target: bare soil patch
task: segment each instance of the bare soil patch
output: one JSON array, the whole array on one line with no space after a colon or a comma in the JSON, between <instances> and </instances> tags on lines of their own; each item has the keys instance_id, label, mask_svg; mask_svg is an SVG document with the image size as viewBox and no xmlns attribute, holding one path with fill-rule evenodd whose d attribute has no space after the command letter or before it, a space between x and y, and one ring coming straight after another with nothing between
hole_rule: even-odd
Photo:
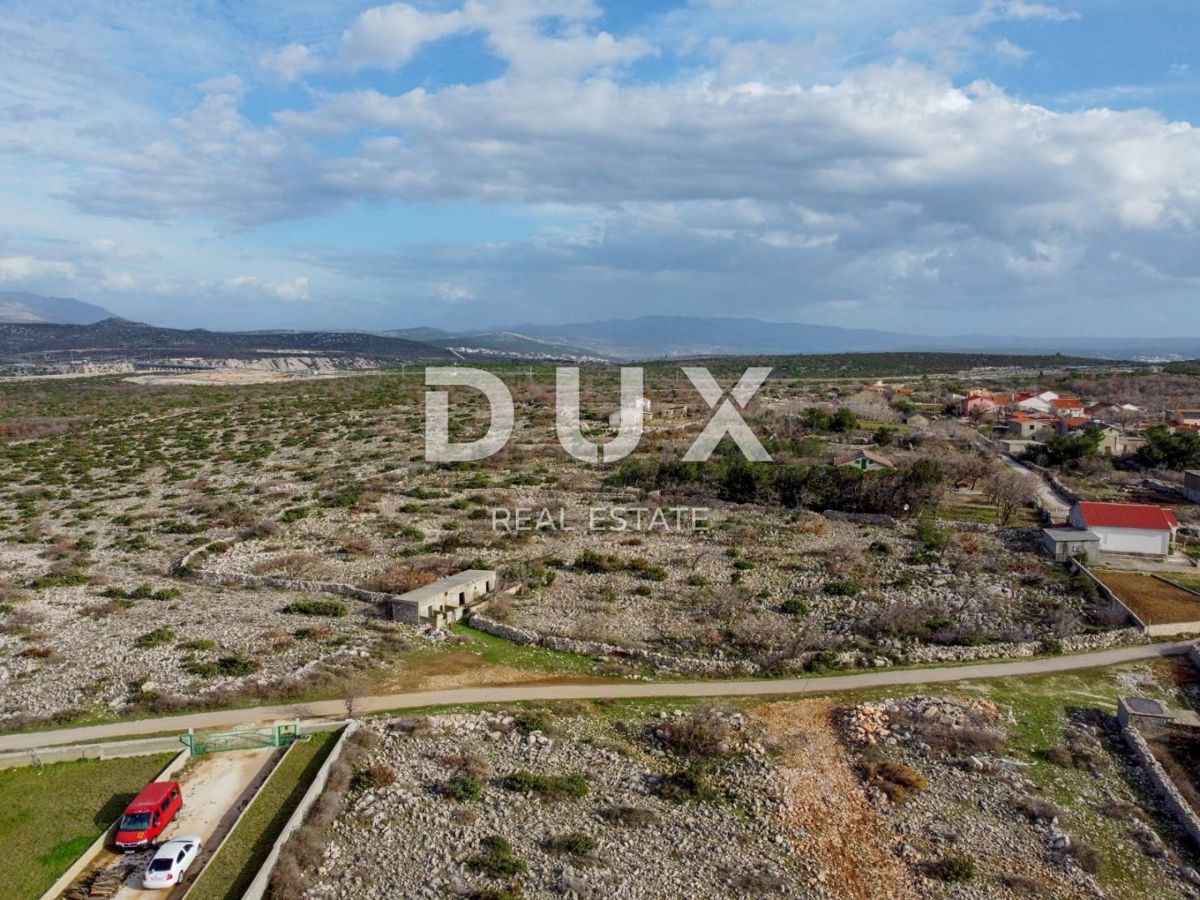
<instances>
[{"instance_id":1,"label":"bare soil patch","mask_svg":"<svg viewBox=\"0 0 1200 900\"><path fill-rule=\"evenodd\" d=\"M1190 592L1167 581L1143 573L1117 572L1105 570L1100 574L1101 580L1147 624L1163 624L1200 621L1200 598Z\"/></svg>"},{"instance_id":2,"label":"bare soil patch","mask_svg":"<svg viewBox=\"0 0 1200 900\"><path fill-rule=\"evenodd\" d=\"M852 900L886 900L918 897L909 869L891 850L896 840L888 823L870 805L832 726L832 704L824 702L787 702L764 705L755 709L753 715L761 720L775 739L787 741L793 746L781 762L779 776L783 787L785 824L802 830L808 837L804 847L825 874L825 883L836 897ZM801 742L787 740L801 734Z\"/></svg>"}]
</instances>

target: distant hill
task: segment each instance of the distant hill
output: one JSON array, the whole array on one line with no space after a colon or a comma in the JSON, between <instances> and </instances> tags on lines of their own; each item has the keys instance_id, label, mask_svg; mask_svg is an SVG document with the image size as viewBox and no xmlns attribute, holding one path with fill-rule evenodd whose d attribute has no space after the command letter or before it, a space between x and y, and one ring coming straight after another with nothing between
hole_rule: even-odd
<instances>
[{"instance_id":1,"label":"distant hill","mask_svg":"<svg viewBox=\"0 0 1200 900\"><path fill-rule=\"evenodd\" d=\"M530 324L514 326L512 331L528 337L582 348L593 353L623 359L655 359L681 357L766 354L771 355L869 353L911 351L1049 355L1062 354L1080 358L1153 361L1167 361L1200 357L1200 337L1144 338L1098 338L1066 336L1051 332L1020 335L978 335L934 336L866 329L773 322L737 317L647 316L638 318L547 326Z\"/></svg>"},{"instance_id":2,"label":"distant hill","mask_svg":"<svg viewBox=\"0 0 1200 900\"><path fill-rule=\"evenodd\" d=\"M0 324L0 357L16 358L36 354L46 357L84 357L94 360L197 357L204 358L254 358L283 355L303 355L359 357L383 363L447 360L454 357L448 350L419 342L367 333L322 331L308 332L218 332L201 329L182 330L157 327L116 318L108 318L97 323L84 325L23 324L17 323Z\"/></svg>"},{"instance_id":3,"label":"distant hill","mask_svg":"<svg viewBox=\"0 0 1200 900\"><path fill-rule=\"evenodd\" d=\"M559 326L523 325L513 327L514 332L544 340L579 346L599 354L628 359L687 356L766 353L771 354L862 352L912 348L923 342L920 337L892 332L790 323L767 322L751 318L674 316L646 316L641 318L568 324Z\"/></svg>"},{"instance_id":4,"label":"distant hill","mask_svg":"<svg viewBox=\"0 0 1200 900\"><path fill-rule=\"evenodd\" d=\"M22 292L0 292L0 323L92 324L114 316L103 307L69 298L52 297Z\"/></svg>"},{"instance_id":5,"label":"distant hill","mask_svg":"<svg viewBox=\"0 0 1200 900\"><path fill-rule=\"evenodd\" d=\"M415 340L445 348L463 357L498 357L512 359L577 361L601 361L611 359L609 355L589 348L530 336L513 331L490 331L455 333L436 328L422 327L381 332L381 334Z\"/></svg>"}]
</instances>

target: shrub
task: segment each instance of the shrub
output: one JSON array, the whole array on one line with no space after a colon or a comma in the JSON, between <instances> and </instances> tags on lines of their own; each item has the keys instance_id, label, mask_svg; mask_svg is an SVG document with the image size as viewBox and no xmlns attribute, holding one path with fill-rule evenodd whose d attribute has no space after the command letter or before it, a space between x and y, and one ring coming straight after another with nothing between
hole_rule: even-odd
<instances>
[{"instance_id":1,"label":"shrub","mask_svg":"<svg viewBox=\"0 0 1200 900\"><path fill-rule=\"evenodd\" d=\"M809 613L810 607L807 601L801 597L793 597L784 601L780 607L780 611L786 614L793 615L805 615Z\"/></svg>"},{"instance_id":2,"label":"shrub","mask_svg":"<svg viewBox=\"0 0 1200 900\"><path fill-rule=\"evenodd\" d=\"M381 763L377 763L354 773L351 784L353 789L358 790L378 789L395 783L397 777L395 772L391 767Z\"/></svg>"},{"instance_id":3,"label":"shrub","mask_svg":"<svg viewBox=\"0 0 1200 900\"><path fill-rule=\"evenodd\" d=\"M934 876L948 883L963 883L971 880L975 877L976 869L974 860L967 856L960 854L950 854L933 864L931 872Z\"/></svg>"},{"instance_id":4,"label":"shrub","mask_svg":"<svg viewBox=\"0 0 1200 900\"><path fill-rule=\"evenodd\" d=\"M190 659L184 662L183 667L189 673L203 677L243 677L252 673L260 667L258 663L239 654L225 655L212 662L202 662L194 659Z\"/></svg>"},{"instance_id":5,"label":"shrub","mask_svg":"<svg viewBox=\"0 0 1200 900\"><path fill-rule=\"evenodd\" d=\"M524 861L514 856L509 842L500 835L491 835L481 839L482 852L471 857L465 863L469 870L494 878L509 877L523 873L528 868Z\"/></svg>"},{"instance_id":6,"label":"shrub","mask_svg":"<svg viewBox=\"0 0 1200 900\"><path fill-rule=\"evenodd\" d=\"M515 715L513 726L514 730L523 735L528 735L535 732L541 732L547 734L553 733L554 727L548 714L542 711L525 711Z\"/></svg>"},{"instance_id":7,"label":"shrub","mask_svg":"<svg viewBox=\"0 0 1200 900\"><path fill-rule=\"evenodd\" d=\"M151 631L143 634L136 638L134 642L134 646L139 649L149 649L164 645L175 641L176 637L175 632L168 626L161 626Z\"/></svg>"},{"instance_id":8,"label":"shrub","mask_svg":"<svg viewBox=\"0 0 1200 900\"><path fill-rule=\"evenodd\" d=\"M664 799L675 803L694 802L714 802L717 798L717 792L712 788L706 773L702 767L693 764L662 779L659 783L657 793Z\"/></svg>"},{"instance_id":9,"label":"shrub","mask_svg":"<svg viewBox=\"0 0 1200 900\"><path fill-rule=\"evenodd\" d=\"M484 784L480 779L470 775L459 773L450 777L442 786L442 793L449 798L461 802L476 801L480 799L484 792Z\"/></svg>"},{"instance_id":10,"label":"shrub","mask_svg":"<svg viewBox=\"0 0 1200 900\"><path fill-rule=\"evenodd\" d=\"M740 735L728 712L718 707L703 706L686 715L675 718L653 729L656 737L675 755L711 759L726 758L736 754L741 748Z\"/></svg>"},{"instance_id":11,"label":"shrub","mask_svg":"<svg viewBox=\"0 0 1200 900\"><path fill-rule=\"evenodd\" d=\"M177 588L165 588L154 592L152 598L157 601L169 601L179 599L182 595L182 591Z\"/></svg>"},{"instance_id":12,"label":"shrub","mask_svg":"<svg viewBox=\"0 0 1200 900\"><path fill-rule=\"evenodd\" d=\"M628 572L638 578L645 580L659 582L667 580L669 572L663 567L653 564L643 557L636 557L625 566Z\"/></svg>"},{"instance_id":13,"label":"shrub","mask_svg":"<svg viewBox=\"0 0 1200 900\"><path fill-rule=\"evenodd\" d=\"M313 599L294 601L281 608L282 613L310 616L343 617L348 614L348 607L344 602L336 600Z\"/></svg>"},{"instance_id":14,"label":"shrub","mask_svg":"<svg viewBox=\"0 0 1200 900\"><path fill-rule=\"evenodd\" d=\"M581 832L571 832L566 834L551 837L545 842L545 846L548 851L582 857L591 854L597 848L597 841L592 837Z\"/></svg>"},{"instance_id":15,"label":"shrub","mask_svg":"<svg viewBox=\"0 0 1200 900\"><path fill-rule=\"evenodd\" d=\"M569 799L579 799L587 795L589 788L586 777L579 773L555 776L537 775L527 770L519 770L506 776L501 780L501 784L505 789L519 793L533 793L544 799L554 800Z\"/></svg>"},{"instance_id":16,"label":"shrub","mask_svg":"<svg viewBox=\"0 0 1200 900\"><path fill-rule=\"evenodd\" d=\"M824 593L831 596L841 596L852 597L856 596L861 592L861 588L855 581L848 579L836 579L826 583L823 588Z\"/></svg>"},{"instance_id":17,"label":"shrub","mask_svg":"<svg viewBox=\"0 0 1200 900\"><path fill-rule=\"evenodd\" d=\"M622 567L621 561L617 556L586 549L577 557L572 566L575 571L590 574L605 574L617 571Z\"/></svg>"},{"instance_id":18,"label":"shrub","mask_svg":"<svg viewBox=\"0 0 1200 900\"><path fill-rule=\"evenodd\" d=\"M68 587L84 585L88 583L89 579L84 573L74 570L66 572L41 576L33 580L32 587L36 589L49 589L61 587Z\"/></svg>"}]
</instances>

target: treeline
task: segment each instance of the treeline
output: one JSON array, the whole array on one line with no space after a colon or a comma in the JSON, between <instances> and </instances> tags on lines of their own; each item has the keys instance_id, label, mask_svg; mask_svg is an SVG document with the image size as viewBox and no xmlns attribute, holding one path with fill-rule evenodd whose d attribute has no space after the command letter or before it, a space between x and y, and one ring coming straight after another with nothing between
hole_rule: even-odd
<instances>
[{"instance_id":1,"label":"treeline","mask_svg":"<svg viewBox=\"0 0 1200 900\"><path fill-rule=\"evenodd\" d=\"M947 478L941 467L933 460L922 459L902 471L883 471L864 473L854 468L824 465L752 463L739 459L713 459L703 463L633 459L625 461L607 481L610 486L672 491L686 490L738 503L777 503L788 508L888 514L895 516L915 515L936 506L945 489Z\"/></svg>"}]
</instances>

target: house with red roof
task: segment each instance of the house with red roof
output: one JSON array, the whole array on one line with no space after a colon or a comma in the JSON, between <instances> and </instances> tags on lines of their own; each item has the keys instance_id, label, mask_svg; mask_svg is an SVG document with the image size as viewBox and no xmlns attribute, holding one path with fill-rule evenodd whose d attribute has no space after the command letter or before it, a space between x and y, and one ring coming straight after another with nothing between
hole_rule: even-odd
<instances>
[{"instance_id":1,"label":"house with red roof","mask_svg":"<svg viewBox=\"0 0 1200 900\"><path fill-rule=\"evenodd\" d=\"M1080 501L1072 508L1068 521L1075 528L1089 531L1100 537L1100 552L1165 557L1170 553L1179 521L1170 509L1147 504L1136 504Z\"/></svg>"}]
</instances>

